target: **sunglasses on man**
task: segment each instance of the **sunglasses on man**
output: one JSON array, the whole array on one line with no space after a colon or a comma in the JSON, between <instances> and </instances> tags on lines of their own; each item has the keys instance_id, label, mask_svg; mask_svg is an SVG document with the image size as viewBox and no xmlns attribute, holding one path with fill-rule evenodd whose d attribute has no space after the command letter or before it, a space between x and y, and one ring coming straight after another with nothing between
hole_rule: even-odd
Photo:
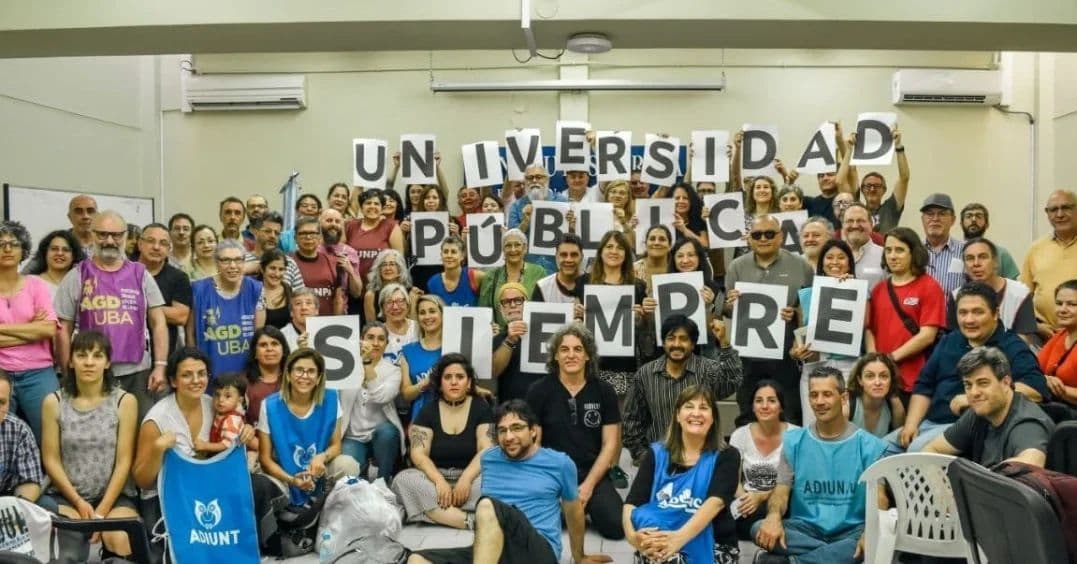
<instances>
[{"instance_id":1,"label":"sunglasses on man","mask_svg":"<svg viewBox=\"0 0 1077 564\"><path fill-rule=\"evenodd\" d=\"M757 241L764 239L769 240L774 239L777 235L777 231L773 230L765 230L763 231L752 231L750 234L751 238Z\"/></svg>"}]
</instances>

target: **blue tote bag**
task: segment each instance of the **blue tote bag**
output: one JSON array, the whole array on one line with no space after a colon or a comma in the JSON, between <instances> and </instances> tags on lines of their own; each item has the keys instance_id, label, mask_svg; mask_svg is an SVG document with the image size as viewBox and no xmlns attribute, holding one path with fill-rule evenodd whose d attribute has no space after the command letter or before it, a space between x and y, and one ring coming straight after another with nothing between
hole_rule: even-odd
<instances>
[{"instance_id":1,"label":"blue tote bag","mask_svg":"<svg viewBox=\"0 0 1077 564\"><path fill-rule=\"evenodd\" d=\"M208 460L193 459L172 449L167 451L158 478L158 489L163 517L168 534L171 561L184 564L206 564L226 562L230 564L258 564L260 560L253 497L244 449L233 448Z\"/></svg>"}]
</instances>

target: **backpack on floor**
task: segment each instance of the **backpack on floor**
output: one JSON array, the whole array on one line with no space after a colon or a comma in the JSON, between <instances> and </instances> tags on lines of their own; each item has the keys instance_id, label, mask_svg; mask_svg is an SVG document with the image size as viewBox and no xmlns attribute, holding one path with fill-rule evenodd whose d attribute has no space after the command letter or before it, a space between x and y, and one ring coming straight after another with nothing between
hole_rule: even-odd
<instances>
[{"instance_id":1,"label":"backpack on floor","mask_svg":"<svg viewBox=\"0 0 1077 564\"><path fill-rule=\"evenodd\" d=\"M1013 479L1031 488L1045 499L1054 511L1060 522L1071 563L1077 564L1077 477L1018 462L1007 461L996 465L992 470L999 474Z\"/></svg>"}]
</instances>

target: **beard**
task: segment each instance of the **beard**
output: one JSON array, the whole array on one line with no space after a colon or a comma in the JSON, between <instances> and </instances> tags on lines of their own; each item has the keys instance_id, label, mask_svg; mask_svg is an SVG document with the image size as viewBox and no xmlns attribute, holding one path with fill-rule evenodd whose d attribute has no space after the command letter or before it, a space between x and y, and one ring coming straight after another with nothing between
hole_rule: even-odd
<instances>
[{"instance_id":1,"label":"beard","mask_svg":"<svg viewBox=\"0 0 1077 564\"><path fill-rule=\"evenodd\" d=\"M965 239L967 240L972 238L981 237L985 234L986 229L978 225L970 225L967 227L963 227L962 229Z\"/></svg>"},{"instance_id":2,"label":"beard","mask_svg":"<svg viewBox=\"0 0 1077 564\"><path fill-rule=\"evenodd\" d=\"M548 195L548 187L541 184L533 184L528 187L528 196L533 201L541 201L546 199Z\"/></svg>"},{"instance_id":3,"label":"beard","mask_svg":"<svg viewBox=\"0 0 1077 564\"><path fill-rule=\"evenodd\" d=\"M339 229L333 227L331 228L323 228L323 237L324 245L328 247L334 246L340 242L342 234Z\"/></svg>"},{"instance_id":4,"label":"beard","mask_svg":"<svg viewBox=\"0 0 1077 564\"><path fill-rule=\"evenodd\" d=\"M124 258L125 254L118 246L97 246L96 251L96 256L108 262L116 261Z\"/></svg>"}]
</instances>

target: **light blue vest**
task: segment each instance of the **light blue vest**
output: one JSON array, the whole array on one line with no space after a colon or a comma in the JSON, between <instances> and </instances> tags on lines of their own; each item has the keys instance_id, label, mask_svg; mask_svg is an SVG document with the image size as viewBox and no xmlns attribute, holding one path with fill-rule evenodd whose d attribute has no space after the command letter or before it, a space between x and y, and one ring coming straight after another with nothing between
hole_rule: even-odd
<instances>
[{"instance_id":1,"label":"light blue vest","mask_svg":"<svg viewBox=\"0 0 1077 564\"><path fill-rule=\"evenodd\" d=\"M255 312L262 293L262 283L244 276L238 295L228 299L222 298L215 288L213 277L195 282L192 286L193 302L192 313L195 317L195 339L197 347L209 356L211 377L228 372L245 372L250 349L250 343L255 331Z\"/></svg>"},{"instance_id":2,"label":"light blue vest","mask_svg":"<svg viewBox=\"0 0 1077 564\"><path fill-rule=\"evenodd\" d=\"M865 484L858 481L862 472L880 457L885 447L883 441L858 428L851 437L838 441L821 441L804 428L798 428L785 431L782 447L783 455L794 470L789 517L812 523L827 535L835 535L865 523Z\"/></svg>"},{"instance_id":3,"label":"light blue vest","mask_svg":"<svg viewBox=\"0 0 1077 564\"><path fill-rule=\"evenodd\" d=\"M325 451L336 427L338 402L336 390L326 389L323 401L314 406L312 413L306 419L300 419L290 411L278 392L264 399L270 432L270 437L277 462L287 473L294 475L308 469L311 460L317 453ZM305 503L314 492L306 492L290 485L289 490L292 505L301 505Z\"/></svg>"},{"instance_id":4,"label":"light blue vest","mask_svg":"<svg viewBox=\"0 0 1077 564\"><path fill-rule=\"evenodd\" d=\"M258 564L260 560L252 490L244 448L240 445L207 460L196 460L171 449L166 451L157 486L166 529L169 533L169 545L172 561L187 564L211 564L225 562L232 564Z\"/></svg>"},{"instance_id":5,"label":"light blue vest","mask_svg":"<svg viewBox=\"0 0 1077 564\"><path fill-rule=\"evenodd\" d=\"M650 527L663 531L675 531L687 523L705 502L718 457L717 451L709 451L702 454L698 462L685 473L673 475L669 471L669 453L661 443L652 443L651 448L655 458L655 475L649 502L634 509L631 516L633 526L637 530ZM686 555L688 564L713 563L714 537L713 527L708 526L680 550Z\"/></svg>"}]
</instances>

